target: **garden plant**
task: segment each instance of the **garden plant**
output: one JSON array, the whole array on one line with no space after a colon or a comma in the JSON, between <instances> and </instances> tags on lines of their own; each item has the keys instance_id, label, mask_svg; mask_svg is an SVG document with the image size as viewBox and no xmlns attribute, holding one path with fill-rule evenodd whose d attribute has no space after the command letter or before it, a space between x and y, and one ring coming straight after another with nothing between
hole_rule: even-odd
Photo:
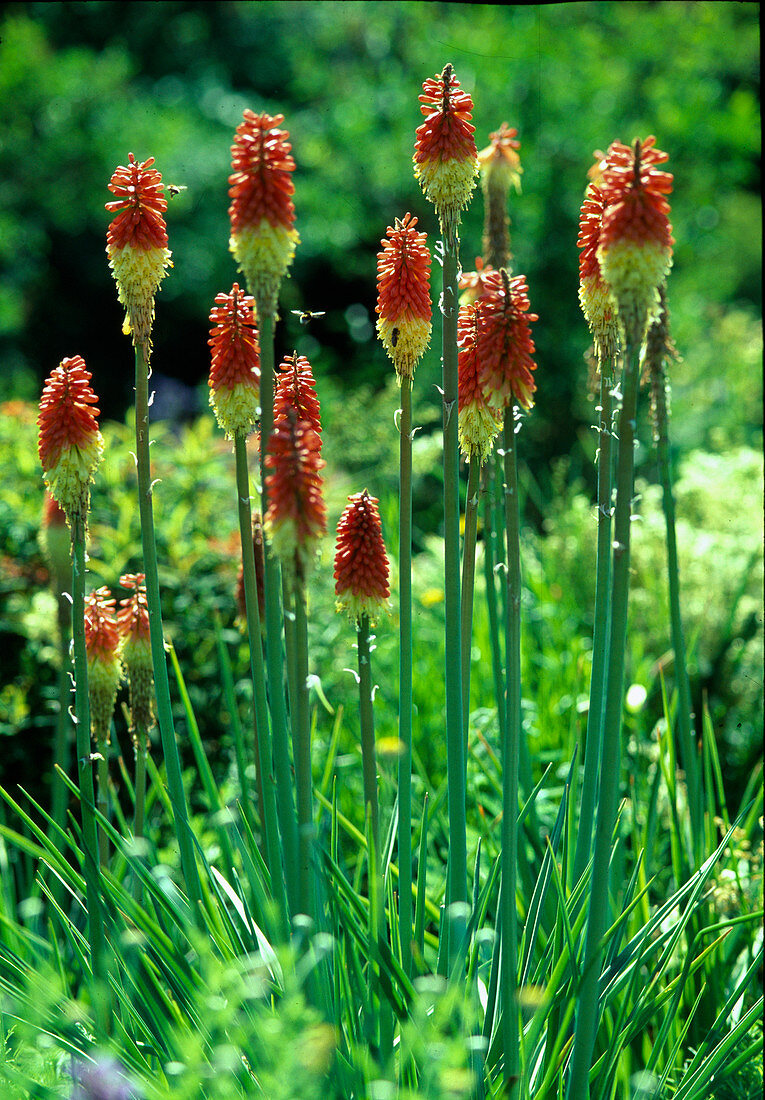
<instances>
[{"instance_id":1,"label":"garden plant","mask_svg":"<svg viewBox=\"0 0 765 1100\"><path fill-rule=\"evenodd\" d=\"M592 342L590 382L597 393L597 509L583 526L595 563L592 643L585 649L564 631L541 647L541 602L563 599L550 557L532 603L521 532L524 430L537 394L534 334L544 326L511 253L509 208L523 202L519 134L502 119L479 151L470 99L449 62L418 89L422 119L400 168L433 207L430 223L402 208L379 227L376 331L398 381L389 431L398 435L397 497L368 480L338 489L323 478L322 380L297 349L276 362L281 291L299 246L300 192L285 117L247 109L233 137L228 184L232 281L210 303L209 416L181 441L152 423L152 333L163 284L173 278L171 186L162 180L161 157L127 155L110 179L104 279L112 274L126 319L110 353L116 364L134 349L135 405L128 428L98 423L99 372L76 353L51 366L36 415L38 456L47 494L41 534L57 609L58 711L48 804L22 790L0 789L0 1096L157 1099L465 1097L516 1100L743 1100L762 1091L762 763L753 768L735 809L730 808L708 707L692 693L679 564L669 391L676 353L671 332L672 176L655 137L617 134L583 179L578 246L583 350ZM642 518L661 526L663 599L641 614L666 617L672 654L655 653L661 718L647 728L630 674L636 445L655 449L662 491L641 502ZM412 484L417 462L417 366L431 342L441 351L442 434L432 462L440 491L440 535L414 553ZM209 546L225 526L238 526L239 616L224 624L211 594ZM231 751L225 770L196 713L214 707ZM203 528L203 549L178 561L179 525L190 517ZM203 686L185 660L184 629L216 671ZM483 201L483 242L460 240L463 210ZM544 667L567 668L552 694L576 696L577 708L554 705ZM176 592L173 630L162 622L168 584ZM651 438L640 440L639 404L650 405ZM535 727L562 750L543 753ZM236 574L225 577L235 606Z\"/></svg>"}]
</instances>

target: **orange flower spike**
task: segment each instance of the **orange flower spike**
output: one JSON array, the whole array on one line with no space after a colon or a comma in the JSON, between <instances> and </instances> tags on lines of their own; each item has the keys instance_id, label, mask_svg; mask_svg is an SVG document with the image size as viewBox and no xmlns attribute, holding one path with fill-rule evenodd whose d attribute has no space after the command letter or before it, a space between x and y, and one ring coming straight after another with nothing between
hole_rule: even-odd
<instances>
[{"instance_id":1,"label":"orange flower spike","mask_svg":"<svg viewBox=\"0 0 765 1100\"><path fill-rule=\"evenodd\" d=\"M164 218L167 202L164 196L161 173L153 167L154 157L138 164L130 152L129 164L116 169L107 187L118 199L106 204L106 210L116 214L107 231L107 251L110 266L117 284L119 301L127 309L123 331L126 335L132 333L134 345L142 348L147 359L151 348L151 332L154 316L154 296L172 264Z\"/></svg>"},{"instance_id":2,"label":"orange flower spike","mask_svg":"<svg viewBox=\"0 0 765 1100\"><path fill-rule=\"evenodd\" d=\"M497 410L504 410L514 399L525 409L531 409L536 388L531 372L537 368L532 356L535 350L529 323L539 320L537 315L528 313L529 302L525 276L518 276L511 280L504 269L500 272L490 273L486 280L487 295L476 304L478 319L476 340L479 382L489 404Z\"/></svg>"},{"instance_id":3,"label":"orange flower spike","mask_svg":"<svg viewBox=\"0 0 765 1100\"><path fill-rule=\"evenodd\" d=\"M231 235L230 249L256 300L261 315L275 312L279 286L294 256L299 237L294 227L295 211L292 199L294 185L291 175L295 168L288 132L279 128L285 116L256 115L252 110L244 110L244 120L237 129L231 150L233 171L229 178Z\"/></svg>"},{"instance_id":4,"label":"orange flower spike","mask_svg":"<svg viewBox=\"0 0 765 1100\"><path fill-rule=\"evenodd\" d=\"M130 596L120 601L120 609L117 614L117 625L122 641L122 658L128 674L131 718L131 731L135 737L137 730L148 731L154 725L154 702L155 698L153 668L151 652L149 616L144 574L124 574L120 578L121 587L132 591Z\"/></svg>"},{"instance_id":5,"label":"orange flower spike","mask_svg":"<svg viewBox=\"0 0 765 1100\"><path fill-rule=\"evenodd\" d=\"M304 572L311 563L320 539L326 532L326 509L322 494L322 480L319 472L325 464L320 456L321 439L308 420L298 420L295 410L290 409L275 424L269 441L265 465L270 472L266 476L269 505L264 524L273 551L287 569Z\"/></svg>"},{"instance_id":6,"label":"orange flower spike","mask_svg":"<svg viewBox=\"0 0 765 1100\"><path fill-rule=\"evenodd\" d=\"M98 400L89 383L91 376L80 356L64 359L46 380L41 400L38 421L39 432L38 451L47 488L71 521L75 514L85 521L89 502L89 487L102 456L104 446L97 419L100 410L95 406Z\"/></svg>"},{"instance_id":7,"label":"orange flower spike","mask_svg":"<svg viewBox=\"0 0 765 1100\"><path fill-rule=\"evenodd\" d=\"M600 187L603 195L604 209L597 255L604 281L608 285L628 342L637 343L642 339L647 323L659 307L659 289L671 268L673 239L668 219L669 205L665 197L672 189L673 176L656 168L668 159L668 155L655 148L655 138L651 135L643 142L636 140L632 148L617 142L610 145Z\"/></svg>"},{"instance_id":8,"label":"orange flower spike","mask_svg":"<svg viewBox=\"0 0 765 1100\"><path fill-rule=\"evenodd\" d=\"M499 130L490 134L490 145L477 153L483 188L487 190L495 187L506 194L512 185L518 193L521 189L521 175L523 171L517 151L521 143L517 139L517 130L509 127L504 121Z\"/></svg>"},{"instance_id":9,"label":"orange flower spike","mask_svg":"<svg viewBox=\"0 0 765 1100\"><path fill-rule=\"evenodd\" d=\"M378 312L377 331L386 352L394 364L399 382L404 377L412 378L417 363L427 348L430 340L432 311L429 285L431 266L431 257L427 245L427 234L416 230L417 218L408 213L401 219L396 218L394 227L388 227L386 233L387 239L381 241L382 251L377 254Z\"/></svg>"},{"instance_id":10,"label":"orange flower spike","mask_svg":"<svg viewBox=\"0 0 765 1100\"><path fill-rule=\"evenodd\" d=\"M351 620L356 623L366 614L372 623L382 610L387 609L390 594L389 579L389 563L384 543L377 499L371 496L366 489L362 492L348 497L349 503L338 522L334 570L336 602L336 610L347 612Z\"/></svg>"},{"instance_id":11,"label":"orange flower spike","mask_svg":"<svg viewBox=\"0 0 765 1100\"><path fill-rule=\"evenodd\" d=\"M441 75L426 80L423 85L423 94L419 97L426 120L417 130L414 157L414 172L426 196L436 207L442 234L446 240L453 240L460 221L460 213L469 203L478 173L478 160L474 136L475 127L471 123L473 104L471 97L459 88L459 82L454 75L451 64L447 64Z\"/></svg>"},{"instance_id":12,"label":"orange flower spike","mask_svg":"<svg viewBox=\"0 0 765 1100\"><path fill-rule=\"evenodd\" d=\"M291 356L287 356L279 366L276 376L274 399L274 420L279 421L286 416L289 410L293 410L298 420L306 420L314 431L320 436L322 431L320 407L311 366L307 358L294 352Z\"/></svg>"},{"instance_id":13,"label":"orange flower spike","mask_svg":"<svg viewBox=\"0 0 765 1100\"><path fill-rule=\"evenodd\" d=\"M467 304L460 307L458 318L458 408L459 412L458 433L460 447L468 462L476 458L481 465L490 452L495 438L502 426L500 417L487 401L479 381L477 350L477 325L476 308L474 304Z\"/></svg>"},{"instance_id":14,"label":"orange flower spike","mask_svg":"<svg viewBox=\"0 0 765 1100\"><path fill-rule=\"evenodd\" d=\"M211 367L209 381L210 394L209 399L219 425L229 438L233 438L237 431L250 432L259 415L260 368L258 335L254 312L254 298L244 293L235 282L230 293L217 294L210 316L210 329Z\"/></svg>"},{"instance_id":15,"label":"orange flower spike","mask_svg":"<svg viewBox=\"0 0 765 1100\"><path fill-rule=\"evenodd\" d=\"M598 185L589 185L581 210L577 246L581 251L579 265L580 274L579 297L583 313L594 340L596 355L600 358L612 359L616 353L618 345L618 329L609 290L603 279L598 258L598 251L604 206L603 195Z\"/></svg>"},{"instance_id":16,"label":"orange flower spike","mask_svg":"<svg viewBox=\"0 0 765 1100\"><path fill-rule=\"evenodd\" d=\"M108 587L101 587L88 597L85 604L85 640L88 668L88 683L90 702L91 732L97 743L108 744L110 739L110 727L117 691L122 678L121 647L121 638L114 612L115 602Z\"/></svg>"}]
</instances>

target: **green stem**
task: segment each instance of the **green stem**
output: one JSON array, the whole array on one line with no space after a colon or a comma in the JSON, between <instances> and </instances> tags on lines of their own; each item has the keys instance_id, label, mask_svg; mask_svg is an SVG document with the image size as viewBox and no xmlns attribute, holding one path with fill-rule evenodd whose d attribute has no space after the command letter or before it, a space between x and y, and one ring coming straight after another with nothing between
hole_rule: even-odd
<instances>
[{"instance_id":1,"label":"green stem","mask_svg":"<svg viewBox=\"0 0 765 1100\"><path fill-rule=\"evenodd\" d=\"M299 912L315 918L313 879L313 810L311 756L311 735L308 678L308 649L306 592L304 578L297 575L294 592L295 634L295 669L294 674L297 699L297 710L293 724L293 750L297 796L299 882Z\"/></svg>"},{"instance_id":2,"label":"green stem","mask_svg":"<svg viewBox=\"0 0 765 1100\"><path fill-rule=\"evenodd\" d=\"M501 649L495 568L497 564L497 531L494 521L494 503L496 479L494 475L494 464L491 460L484 468L484 483L485 487L484 504L484 569L494 684L500 739L500 743L504 743L506 724L504 669Z\"/></svg>"},{"instance_id":3,"label":"green stem","mask_svg":"<svg viewBox=\"0 0 765 1100\"><path fill-rule=\"evenodd\" d=\"M277 804L283 848L287 894L290 913L300 912L298 879L298 835L289 747L290 729L286 706L283 668L281 587L278 564L271 551L264 530L264 592L266 623L266 664L269 702L271 711L274 766L277 788ZM261 383L260 388L261 412L261 513L265 519L268 507L265 458L273 424L274 368L274 325L273 310L265 307L261 310L259 305Z\"/></svg>"},{"instance_id":4,"label":"green stem","mask_svg":"<svg viewBox=\"0 0 765 1100\"><path fill-rule=\"evenodd\" d=\"M463 751L467 760L468 733L470 704L470 668L472 644L472 631L475 573L475 561L481 465L475 455L468 467L468 477L463 548L461 600L461 665L462 689Z\"/></svg>"},{"instance_id":5,"label":"green stem","mask_svg":"<svg viewBox=\"0 0 765 1100\"><path fill-rule=\"evenodd\" d=\"M95 814L93 764L91 757L90 715L84 615L85 609L85 512L71 514L73 575L72 586L72 631L74 658L77 765L82 822L83 871L86 885L86 902L88 918L88 936L91 954L92 996L97 1029L103 1040L111 1030L107 983L107 963L105 951L104 917L100 878L99 847Z\"/></svg>"},{"instance_id":6,"label":"green stem","mask_svg":"<svg viewBox=\"0 0 765 1100\"><path fill-rule=\"evenodd\" d=\"M282 855L277 812L276 789L273 773L273 759L260 624L252 526L249 476L245 433L240 431L235 434L234 443L236 466L238 513L242 553L245 600L254 706L255 732L255 751L258 773L262 778L263 812L263 827L266 842L267 864L271 880L271 891L279 912L283 936L287 935L287 902L282 867Z\"/></svg>"},{"instance_id":7,"label":"green stem","mask_svg":"<svg viewBox=\"0 0 765 1100\"><path fill-rule=\"evenodd\" d=\"M598 998L604 934L607 926L609 868L620 778L620 744L623 709L623 687L630 575L630 535L634 474L634 445L638 382L638 347L629 343L625 349L622 406L619 418L618 443L617 493L615 509L612 574L612 619L604 716L601 773L583 973L579 993L571 1066L566 1095L567 1100L586 1100L589 1095L588 1077L598 1024Z\"/></svg>"},{"instance_id":8,"label":"green stem","mask_svg":"<svg viewBox=\"0 0 765 1100\"><path fill-rule=\"evenodd\" d=\"M662 376L654 386L655 415L657 434L656 444L659 473L662 486L666 533L671 630L678 698L677 720L681 757L687 780L692 839L696 861L700 863L703 850L703 814L698 759L692 727L692 704L683 627L680 606L680 587L675 518L675 508L672 483L668 428L668 413L666 397L666 381L662 370Z\"/></svg>"},{"instance_id":9,"label":"green stem","mask_svg":"<svg viewBox=\"0 0 765 1100\"><path fill-rule=\"evenodd\" d=\"M601 361L598 469L598 521L595 600L592 664L581 801L572 881L577 882L586 868L591 851L602 740L603 707L604 701L611 614L610 573L611 569L612 463L612 364Z\"/></svg>"},{"instance_id":10,"label":"green stem","mask_svg":"<svg viewBox=\"0 0 765 1100\"><path fill-rule=\"evenodd\" d=\"M71 759L71 725L68 711L71 688L71 663L69 653L69 642L71 634L71 605L68 599L59 593L57 597L57 615L59 639L59 667L57 697L58 703L54 749L54 766L52 778L52 818L56 825L63 828L65 824L68 799L68 789L57 769L68 776ZM58 886L54 884L54 891L59 898ZM54 883L58 885L58 880L54 878Z\"/></svg>"},{"instance_id":11,"label":"green stem","mask_svg":"<svg viewBox=\"0 0 765 1100\"><path fill-rule=\"evenodd\" d=\"M97 741L97 751L99 758L97 764L97 808L104 817L108 817L108 784L109 780L108 757L108 747L105 740ZM99 828L98 831L100 864L103 869L108 867L109 846L107 834L103 828Z\"/></svg>"},{"instance_id":12,"label":"green stem","mask_svg":"<svg viewBox=\"0 0 765 1100\"><path fill-rule=\"evenodd\" d=\"M370 817L377 866L374 869L374 873L379 874L380 841L377 784L377 769L372 696L372 686L370 652L370 630L369 617L363 613L357 624L357 647L359 686L359 706L365 815Z\"/></svg>"},{"instance_id":13,"label":"green stem","mask_svg":"<svg viewBox=\"0 0 765 1100\"><path fill-rule=\"evenodd\" d=\"M445 670L449 845L448 905L461 904L447 923L450 938L448 946L449 972L453 972L466 926L463 907L467 901L466 791L465 758L463 747L460 606L459 530L460 512L459 488L457 307L458 245L456 236L443 240L442 348L443 380L444 566L445 610Z\"/></svg>"},{"instance_id":14,"label":"green stem","mask_svg":"<svg viewBox=\"0 0 765 1100\"><path fill-rule=\"evenodd\" d=\"M515 434L515 405L505 411L504 432L505 514L507 546L506 674L507 692L506 727L502 753L503 787L502 843L501 860L502 888L502 946L500 988L500 998L504 1051L504 1078L508 1100L518 1096L520 1058L517 989L517 919L516 896L518 836L517 831L520 745L521 741L521 673L520 650L521 577L520 562L520 521Z\"/></svg>"},{"instance_id":15,"label":"green stem","mask_svg":"<svg viewBox=\"0 0 765 1100\"><path fill-rule=\"evenodd\" d=\"M140 837L144 836L145 816L146 776L146 760L149 742L148 731L144 729L137 729L135 745L135 793L134 816L134 837Z\"/></svg>"},{"instance_id":16,"label":"green stem","mask_svg":"<svg viewBox=\"0 0 765 1100\"><path fill-rule=\"evenodd\" d=\"M412 474L411 379L404 377L401 382L400 455L399 532L399 608L400 630L399 653L399 738L402 745L398 761L398 796L399 926L402 966L407 976L412 974L412 860L411 837L412 800L412 614L411 556L412 544Z\"/></svg>"},{"instance_id":17,"label":"green stem","mask_svg":"<svg viewBox=\"0 0 765 1100\"><path fill-rule=\"evenodd\" d=\"M136 429L136 450L139 506L146 591L150 626L150 637L157 705L157 717L166 769L169 796L172 804L181 859L182 871L190 904L196 920L201 924L201 887L196 863L193 837L189 821L179 753L175 735L164 642L153 514L150 457L148 388L148 364L141 347L135 348Z\"/></svg>"}]
</instances>

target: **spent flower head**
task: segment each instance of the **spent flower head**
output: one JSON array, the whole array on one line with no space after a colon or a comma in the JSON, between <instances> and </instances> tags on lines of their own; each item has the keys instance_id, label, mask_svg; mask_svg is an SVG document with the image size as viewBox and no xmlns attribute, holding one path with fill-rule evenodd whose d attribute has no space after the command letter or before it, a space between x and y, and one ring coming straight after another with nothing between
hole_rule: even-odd
<instances>
[{"instance_id":1,"label":"spent flower head","mask_svg":"<svg viewBox=\"0 0 765 1100\"><path fill-rule=\"evenodd\" d=\"M89 503L89 487L103 453L103 439L98 427L97 398L90 385L91 376L80 356L64 359L46 380L41 399L38 420L39 434L38 451L47 488L71 521L77 516L85 524Z\"/></svg>"},{"instance_id":2,"label":"spent flower head","mask_svg":"<svg viewBox=\"0 0 765 1100\"><path fill-rule=\"evenodd\" d=\"M254 311L254 297L245 294L235 282L229 294L221 293L216 296L214 306L210 314L210 330L211 366L208 385L210 390L209 400L219 425L230 439L238 432L248 433L256 423L259 413L260 367L258 335Z\"/></svg>"},{"instance_id":3,"label":"spent flower head","mask_svg":"<svg viewBox=\"0 0 765 1100\"><path fill-rule=\"evenodd\" d=\"M298 417L294 409L288 409L285 415L276 420L268 444L265 465L269 472L265 479L269 503L264 524L271 548L286 569L288 576L303 576L312 562L321 537L326 533L326 509L323 498L320 471L325 464L321 457L321 439L309 421Z\"/></svg>"},{"instance_id":4,"label":"spent flower head","mask_svg":"<svg viewBox=\"0 0 765 1100\"><path fill-rule=\"evenodd\" d=\"M508 266L510 261L509 216L507 210L507 199L511 185L520 193L522 170L518 153L520 143L517 139L517 130L508 127L504 121L499 130L490 134L491 144L478 153L485 209L483 240L483 250L488 262L497 269Z\"/></svg>"},{"instance_id":5,"label":"spent flower head","mask_svg":"<svg viewBox=\"0 0 765 1100\"><path fill-rule=\"evenodd\" d=\"M142 349L148 361L151 348L151 333L154 317L154 300L157 289L172 265L164 217L167 206L161 173L153 167L153 156L140 164L130 152L128 165L116 169L108 185L109 190L118 198L106 204L107 211L116 214L107 231L107 255L117 284L119 301L127 309L123 331L132 335L134 345Z\"/></svg>"},{"instance_id":6,"label":"spent flower head","mask_svg":"<svg viewBox=\"0 0 765 1100\"><path fill-rule=\"evenodd\" d=\"M386 229L386 238L381 241L382 251L377 254L378 301L376 306L378 334L389 357L394 364L399 382L405 377L412 378L417 363L427 348L430 340L432 311L429 285L431 266L431 257L427 245L427 234L416 229L418 219L407 212L403 219L396 218L394 226Z\"/></svg>"},{"instance_id":7,"label":"spent flower head","mask_svg":"<svg viewBox=\"0 0 765 1100\"><path fill-rule=\"evenodd\" d=\"M468 462L475 460L482 464L491 451L494 439L501 428L501 418L497 411L491 407L483 391L479 377L477 346L477 310L475 304L468 304L460 307L458 318L458 435L460 447Z\"/></svg>"},{"instance_id":8,"label":"spent flower head","mask_svg":"<svg viewBox=\"0 0 765 1100\"><path fill-rule=\"evenodd\" d=\"M358 623L365 614L372 623L383 609L387 609L390 594L389 579L389 564L383 538L377 498L372 497L366 490L348 497L349 502L338 523L334 569L336 602L337 611L346 611L352 621Z\"/></svg>"},{"instance_id":9,"label":"spent flower head","mask_svg":"<svg viewBox=\"0 0 765 1100\"><path fill-rule=\"evenodd\" d=\"M299 238L294 226L295 210L292 200L294 189L292 174L295 168L288 132L279 128L284 119L283 115L258 114L245 109L243 121L237 128L231 149L232 173L229 177L229 213L231 228L230 249L256 301L261 317L275 312L279 287L292 261Z\"/></svg>"},{"instance_id":10,"label":"spent flower head","mask_svg":"<svg viewBox=\"0 0 765 1100\"><path fill-rule=\"evenodd\" d=\"M476 303L477 317L477 334L476 339L479 383L488 403L497 410L503 410L514 401L525 409L531 409L536 388L532 374L536 367L533 355L535 349L529 324L539 319L536 314L529 313L529 301L525 275L509 279L507 271L489 273L485 282L486 294Z\"/></svg>"},{"instance_id":11,"label":"spent flower head","mask_svg":"<svg viewBox=\"0 0 765 1100\"><path fill-rule=\"evenodd\" d=\"M672 189L672 175L656 168L668 159L667 154L655 148L655 138L651 136L641 142L638 138L631 147L615 141L609 148L600 186L604 204L598 251L598 258L603 279L609 288L628 344L642 341L646 326L659 304L659 288L666 278L671 267L673 238L668 216L670 207L665 197Z\"/></svg>"},{"instance_id":12,"label":"spent flower head","mask_svg":"<svg viewBox=\"0 0 765 1100\"><path fill-rule=\"evenodd\" d=\"M104 586L89 595L85 603L85 640L88 669L88 685L90 701L91 733L97 743L108 744L110 737L110 727L117 691L122 677L121 646L122 642L115 614L115 602L108 587Z\"/></svg>"},{"instance_id":13,"label":"spent flower head","mask_svg":"<svg viewBox=\"0 0 765 1100\"><path fill-rule=\"evenodd\" d=\"M454 240L462 211L469 203L478 173L478 161L474 135L475 128L471 123L473 104L471 97L461 89L451 64L447 64L441 74L426 80L423 85L423 94L419 97L425 121L417 130L414 157L414 173L427 197L436 208L443 237L450 243Z\"/></svg>"},{"instance_id":14,"label":"spent flower head","mask_svg":"<svg viewBox=\"0 0 765 1100\"><path fill-rule=\"evenodd\" d=\"M134 574L125 574L120 577L120 586L132 592L128 597L120 600L120 609L117 613L117 625L122 641L122 659L128 676L131 723L131 732L135 741L141 731L146 732L153 726L155 701L153 666L151 653L150 624L144 573Z\"/></svg>"}]
</instances>

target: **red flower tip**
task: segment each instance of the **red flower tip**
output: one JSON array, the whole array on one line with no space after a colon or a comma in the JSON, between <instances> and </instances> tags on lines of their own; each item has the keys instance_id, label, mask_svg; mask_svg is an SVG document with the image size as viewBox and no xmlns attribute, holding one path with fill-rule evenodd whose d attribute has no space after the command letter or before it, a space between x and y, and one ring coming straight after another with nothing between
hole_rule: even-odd
<instances>
[{"instance_id":1,"label":"red flower tip","mask_svg":"<svg viewBox=\"0 0 765 1100\"><path fill-rule=\"evenodd\" d=\"M152 167L156 158L150 157L145 162L137 163L133 154L129 152L129 165L116 168L107 187L118 199L105 204L107 211L117 214L107 230L107 242L109 246L120 249L128 246L145 250L166 248L168 240L163 214L167 208L161 173Z\"/></svg>"},{"instance_id":2,"label":"red flower tip","mask_svg":"<svg viewBox=\"0 0 765 1100\"><path fill-rule=\"evenodd\" d=\"M334 572L337 611L347 611L352 621L358 622L364 614L372 620L386 606L390 595L389 580L389 564L383 539L377 499L365 491L348 497L349 503L338 522Z\"/></svg>"},{"instance_id":3,"label":"red flower tip","mask_svg":"<svg viewBox=\"0 0 765 1100\"><path fill-rule=\"evenodd\" d=\"M256 299L261 313L273 312L278 287L292 260L299 237L294 227L295 211L292 199L294 185L291 175L295 168L288 131L278 129L285 116L258 115L245 109L244 119L237 129L231 150L233 171L229 178L231 235L230 248Z\"/></svg>"},{"instance_id":4,"label":"red flower tip","mask_svg":"<svg viewBox=\"0 0 765 1100\"><path fill-rule=\"evenodd\" d=\"M525 409L531 408L536 387L531 372L537 368L532 356L535 350L529 323L538 320L537 315L529 313L528 291L524 275L509 279L505 269L488 274L485 281L486 295L476 304L477 316L477 329L476 344L480 385L488 403L497 410L504 410L514 399Z\"/></svg>"},{"instance_id":5,"label":"red flower tip","mask_svg":"<svg viewBox=\"0 0 765 1100\"><path fill-rule=\"evenodd\" d=\"M84 519L87 512L90 484L103 452L103 440L96 421L100 411L96 406L98 399L89 384L91 377L81 356L65 358L46 380L41 400L38 421L39 432L38 451L46 484L51 494L70 518L75 512Z\"/></svg>"},{"instance_id":6,"label":"red flower tip","mask_svg":"<svg viewBox=\"0 0 765 1100\"><path fill-rule=\"evenodd\" d=\"M669 205L665 197L672 189L672 175L656 168L668 159L668 155L655 148L655 138L651 135L643 142L636 140L632 148L615 141L609 148L600 186L604 204L598 254L602 275L618 308L619 317L629 342L637 342L642 338L646 325L658 307L658 289L665 280L671 266L673 240L668 219Z\"/></svg>"},{"instance_id":7,"label":"red flower tip","mask_svg":"<svg viewBox=\"0 0 765 1100\"><path fill-rule=\"evenodd\" d=\"M120 583L121 587L132 591L130 596L120 601L120 609L117 615L117 622L119 631L126 645L130 642L148 643L150 639L150 627L148 607L145 584L145 573L125 574L120 577Z\"/></svg>"},{"instance_id":8,"label":"red flower tip","mask_svg":"<svg viewBox=\"0 0 765 1100\"><path fill-rule=\"evenodd\" d=\"M311 562L321 536L326 532L326 509L322 495L322 480L319 472L325 464L320 456L321 438L308 420L299 420L293 409L288 409L285 416L276 421L268 445L265 465L270 471L265 480L269 503L265 524L273 551L288 570L302 575Z\"/></svg>"},{"instance_id":9,"label":"red flower tip","mask_svg":"<svg viewBox=\"0 0 765 1100\"><path fill-rule=\"evenodd\" d=\"M151 348L150 338L154 315L154 296L171 263L165 222L162 215L167 208L160 172L152 167L154 158L138 164L130 152L129 164L116 169L107 187L118 199L106 204L106 210L118 213L108 227L106 249L117 286L119 300L126 310L123 332L133 335L134 344L143 349L147 359Z\"/></svg>"},{"instance_id":10,"label":"red flower tip","mask_svg":"<svg viewBox=\"0 0 765 1100\"><path fill-rule=\"evenodd\" d=\"M417 130L414 156L415 174L426 196L436 207L443 236L452 240L460 220L460 212L469 202L478 172L478 162L474 134L475 128L471 123L473 105L471 97L460 89L452 67L449 63L440 75L425 81L420 99L422 112L427 119Z\"/></svg>"},{"instance_id":11,"label":"red flower tip","mask_svg":"<svg viewBox=\"0 0 765 1100\"><path fill-rule=\"evenodd\" d=\"M378 299L376 309L378 314L377 329L386 352L394 363L399 381L404 377L412 378L417 363L428 346L431 330L431 303L429 285L431 266L431 257L427 245L427 235L415 229L418 219L407 212L404 218L395 220L395 225L386 229L387 239L381 240L382 250L377 256Z\"/></svg>"},{"instance_id":12,"label":"red flower tip","mask_svg":"<svg viewBox=\"0 0 765 1100\"><path fill-rule=\"evenodd\" d=\"M121 639L114 612L115 602L108 587L100 587L86 599L84 620L86 649L88 666L88 684L90 701L91 731L97 742L108 744L110 726L117 691L123 673L120 656Z\"/></svg>"},{"instance_id":13,"label":"red flower tip","mask_svg":"<svg viewBox=\"0 0 765 1100\"><path fill-rule=\"evenodd\" d=\"M217 294L210 316L211 369L209 378L210 402L219 424L229 438L233 438L237 431L248 432L258 419L260 375L259 346L254 310L254 298L242 292L236 282L229 294Z\"/></svg>"},{"instance_id":14,"label":"red flower tip","mask_svg":"<svg viewBox=\"0 0 765 1100\"><path fill-rule=\"evenodd\" d=\"M322 430L320 407L311 366L307 358L294 352L291 356L287 356L279 366L275 381L274 404L274 422L284 420L291 409L299 421L307 421L311 428L320 436Z\"/></svg>"}]
</instances>

